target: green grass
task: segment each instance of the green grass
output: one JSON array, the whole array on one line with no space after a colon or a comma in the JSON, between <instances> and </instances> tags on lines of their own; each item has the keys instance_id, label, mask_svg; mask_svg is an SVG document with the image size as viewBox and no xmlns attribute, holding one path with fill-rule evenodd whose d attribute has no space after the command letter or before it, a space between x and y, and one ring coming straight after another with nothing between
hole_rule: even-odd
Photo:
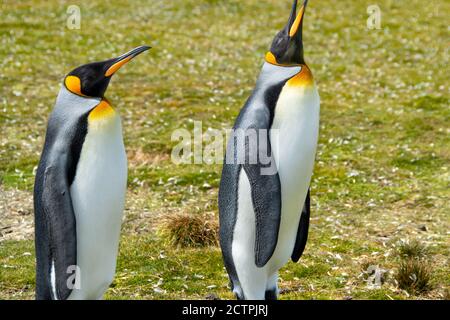
<instances>
[{"instance_id":1,"label":"green grass","mask_svg":"<svg viewBox=\"0 0 450 320\"><path fill-rule=\"evenodd\" d=\"M129 190L116 279L105 297L112 299L145 299L204 298L209 292L224 298L231 298L218 247L178 249L168 245L158 232L160 218L176 214L217 214L217 190L220 177L220 165L174 165L169 158L175 144L170 135L177 128L193 129L192 121L203 121L203 128L229 128L252 89L264 55L274 35L285 24L291 1L264 0L230 1L185 0L171 1L92 1L81 4L81 30L68 30L65 24L67 8L72 2L2 1L0 25L0 210L0 230L23 219L30 221L32 211L29 205L20 212L13 203L29 203L36 167L43 144L47 118L53 106L63 75L82 63L110 58L142 44L152 45L153 49L138 58L116 75L106 94L122 115L129 161ZM382 14L382 30L366 30L367 8L373 1L322 1L310 1L304 25L305 55L318 84L321 97L321 132L312 189L312 217L309 241L304 255L298 264L289 263L281 272L282 299L422 299L447 297L450 285L448 260L450 139L448 125L450 121L448 68L449 62L447 17L450 11L449 1L378 1ZM402 260L398 252L398 241L407 239L419 241L427 246L433 286L429 292L410 294L400 289L391 275L379 289L367 289L362 266L378 265L390 275L396 274ZM33 235L27 234L24 241L10 236L0 243L0 299L32 298L34 287ZM10 198L10 193L22 198Z\"/></svg>"}]
</instances>

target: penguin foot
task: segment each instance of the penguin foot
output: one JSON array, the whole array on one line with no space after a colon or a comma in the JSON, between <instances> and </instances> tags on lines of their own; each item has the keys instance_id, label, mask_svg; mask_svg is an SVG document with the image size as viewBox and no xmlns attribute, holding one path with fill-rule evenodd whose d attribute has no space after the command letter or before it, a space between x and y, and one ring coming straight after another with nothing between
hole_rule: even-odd
<instances>
[{"instance_id":1,"label":"penguin foot","mask_svg":"<svg viewBox=\"0 0 450 320\"><path fill-rule=\"evenodd\" d=\"M277 294L276 289L271 289L273 290L269 290L265 291L265 300L277 300Z\"/></svg>"}]
</instances>

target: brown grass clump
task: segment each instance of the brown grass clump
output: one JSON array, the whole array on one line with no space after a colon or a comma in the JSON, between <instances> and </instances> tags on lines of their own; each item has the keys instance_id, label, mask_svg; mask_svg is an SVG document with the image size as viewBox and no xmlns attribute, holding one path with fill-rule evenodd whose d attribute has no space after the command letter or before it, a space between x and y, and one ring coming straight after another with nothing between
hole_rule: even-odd
<instances>
[{"instance_id":1,"label":"brown grass clump","mask_svg":"<svg viewBox=\"0 0 450 320\"><path fill-rule=\"evenodd\" d=\"M398 272L396 276L396 279L400 288L405 290L411 294L427 292L427 291L431 290L431 286L430 282L432 275L431 267L424 261L420 259L409 258L401 261Z\"/></svg>"},{"instance_id":2,"label":"brown grass clump","mask_svg":"<svg viewBox=\"0 0 450 320\"><path fill-rule=\"evenodd\" d=\"M174 246L181 247L199 247L214 246L218 245L219 233L217 220L206 215L184 214L175 214L177 215L170 216L166 218L163 224L162 232Z\"/></svg>"}]
</instances>

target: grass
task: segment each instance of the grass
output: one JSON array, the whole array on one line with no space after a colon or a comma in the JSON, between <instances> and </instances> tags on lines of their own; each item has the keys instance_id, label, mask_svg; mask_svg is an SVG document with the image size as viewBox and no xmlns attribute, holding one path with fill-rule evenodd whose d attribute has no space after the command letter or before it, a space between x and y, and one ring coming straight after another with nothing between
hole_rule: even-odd
<instances>
[{"instance_id":1,"label":"grass","mask_svg":"<svg viewBox=\"0 0 450 320\"><path fill-rule=\"evenodd\" d=\"M411 240L413 241L404 241L399 244L399 248L398 249L399 253L402 257L416 259L424 258L427 254L428 251L426 247L422 244L416 240Z\"/></svg>"},{"instance_id":2,"label":"grass","mask_svg":"<svg viewBox=\"0 0 450 320\"><path fill-rule=\"evenodd\" d=\"M161 221L171 216L186 215L194 217L217 216L217 194L221 165L175 165L169 157L176 142L171 141L171 133L178 128L193 129L193 121L202 121L203 130L230 128L254 85L264 54L276 32L285 24L291 1L264 0L230 1L193 0L161 1L92 1L80 4L82 18L80 30L68 30L65 23L68 1L54 2L31 0L18 2L2 1L0 25L0 239L0 299L32 298L34 289L34 259L32 233L22 225L32 221L31 197L35 170L42 148L48 114L53 106L63 75L82 63L113 57L144 43L155 47L116 75L107 92L108 97L121 113L130 167L126 211L116 277L106 295L107 299L164 299L187 298L202 299L213 293L223 299L231 297L218 246L185 248L169 245L159 230ZM368 30L366 25L368 1L323 1L310 1L304 26L305 54L319 87L321 98L321 132L312 186L312 216L309 240L304 255L298 264L289 263L281 272L282 299L442 299L448 296L450 284L448 259L450 138L448 126L450 119L448 77L447 68L449 64L447 19L450 3L443 0L406 2L383 0L377 2L382 12L382 30ZM408 293L394 279L404 259L398 252L399 240L416 240L427 247L431 290ZM378 289L368 289L365 272L371 264L386 271L386 280Z\"/></svg>"},{"instance_id":3,"label":"grass","mask_svg":"<svg viewBox=\"0 0 450 320\"><path fill-rule=\"evenodd\" d=\"M430 282L432 276L430 267L425 261L417 259L408 259L401 262L396 279L398 282L400 288L406 290L410 293L419 293L428 291L431 289Z\"/></svg>"},{"instance_id":4,"label":"grass","mask_svg":"<svg viewBox=\"0 0 450 320\"><path fill-rule=\"evenodd\" d=\"M179 214L175 215L167 216L165 223L161 227L161 234L167 237L171 245L178 247L196 247L217 246L219 243L219 230L217 221L206 216L183 214Z\"/></svg>"},{"instance_id":5,"label":"grass","mask_svg":"<svg viewBox=\"0 0 450 320\"><path fill-rule=\"evenodd\" d=\"M429 250L417 240L412 240L410 241L401 241L398 247L398 252L401 258L400 264L396 276L396 280L398 284L399 288L406 290L408 293L413 294L423 293L431 290L432 286L431 281L433 277L433 269L427 261L429 257Z\"/></svg>"}]
</instances>

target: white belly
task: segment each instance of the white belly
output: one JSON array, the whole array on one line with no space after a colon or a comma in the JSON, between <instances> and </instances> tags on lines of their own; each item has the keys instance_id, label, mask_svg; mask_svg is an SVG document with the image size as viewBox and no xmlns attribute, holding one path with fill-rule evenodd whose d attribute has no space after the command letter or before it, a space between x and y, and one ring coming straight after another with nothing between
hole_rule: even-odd
<instances>
[{"instance_id":1,"label":"white belly","mask_svg":"<svg viewBox=\"0 0 450 320\"><path fill-rule=\"evenodd\" d=\"M100 299L112 281L115 273L121 225L125 200L127 173L127 161L123 141L120 117L116 115L110 118L89 126L78 164L75 179L70 190L76 218L77 238L77 265L79 269L79 289L74 289L68 299Z\"/></svg>"},{"instance_id":2,"label":"white belly","mask_svg":"<svg viewBox=\"0 0 450 320\"><path fill-rule=\"evenodd\" d=\"M293 87L285 86L279 97L270 135L271 145L277 166L281 184L282 204L281 222L277 246L274 254L268 264L273 271L277 270L285 264L291 257L295 242L302 209L305 201L313 170L318 138L319 126L320 100L316 87Z\"/></svg>"}]
</instances>

